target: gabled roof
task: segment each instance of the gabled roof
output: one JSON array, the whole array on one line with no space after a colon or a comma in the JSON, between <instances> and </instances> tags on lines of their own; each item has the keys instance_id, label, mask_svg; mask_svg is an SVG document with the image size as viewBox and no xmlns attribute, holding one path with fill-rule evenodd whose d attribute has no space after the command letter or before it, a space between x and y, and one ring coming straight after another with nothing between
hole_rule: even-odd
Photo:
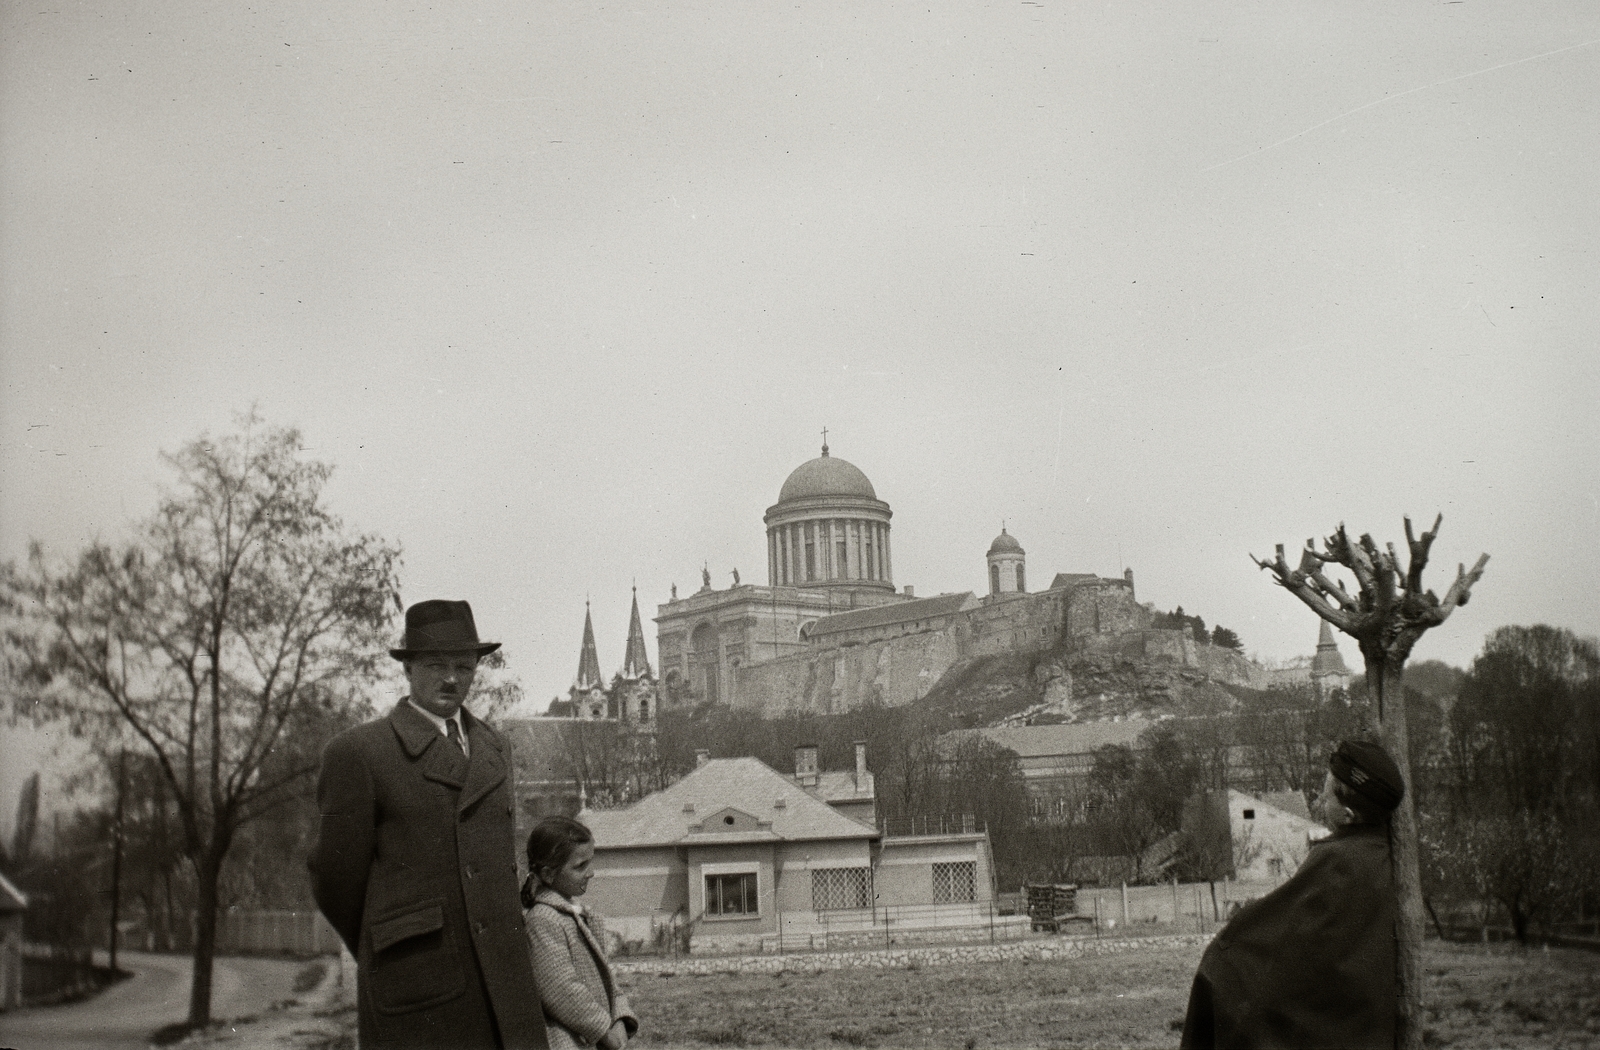
<instances>
[{"instance_id":1,"label":"gabled roof","mask_svg":"<svg viewBox=\"0 0 1600 1050\"><path fill-rule=\"evenodd\" d=\"M1057 573L1047 589L1052 590L1075 586L1082 583L1095 581L1099 579L1095 573Z\"/></svg>"},{"instance_id":2,"label":"gabled roof","mask_svg":"<svg viewBox=\"0 0 1600 1050\"><path fill-rule=\"evenodd\" d=\"M1120 721L1104 721L1047 725L991 727L961 732L980 734L995 743L1014 751L1022 758L1090 753L1107 744L1133 746L1140 735L1155 723L1149 719L1130 718Z\"/></svg>"},{"instance_id":3,"label":"gabled roof","mask_svg":"<svg viewBox=\"0 0 1600 1050\"><path fill-rule=\"evenodd\" d=\"M782 841L877 838L878 832L834 809L756 758L711 759L676 783L629 806L613 810L585 810L577 817L593 831L597 849L746 841L754 834L767 841ZM726 837L702 825L707 817L730 807L755 818L763 825L760 833L730 833ZM690 832L695 824L703 827L700 832Z\"/></svg>"},{"instance_id":4,"label":"gabled roof","mask_svg":"<svg viewBox=\"0 0 1600 1050\"><path fill-rule=\"evenodd\" d=\"M1302 792L1296 791L1261 792L1256 797L1267 806L1289 813L1305 821L1314 821Z\"/></svg>"},{"instance_id":5,"label":"gabled roof","mask_svg":"<svg viewBox=\"0 0 1600 1050\"><path fill-rule=\"evenodd\" d=\"M1247 806L1252 808L1274 810L1282 817L1304 826L1306 830L1315 832L1323 827L1310 816L1302 796L1298 792L1292 793L1299 796L1298 812L1293 808L1288 808L1271 800L1287 801L1283 796L1288 793L1268 793L1268 795L1254 795L1231 788L1228 791L1228 803L1230 811ZM1295 803L1291 801L1288 806L1293 807Z\"/></svg>"},{"instance_id":6,"label":"gabled roof","mask_svg":"<svg viewBox=\"0 0 1600 1050\"><path fill-rule=\"evenodd\" d=\"M818 619L808 632L812 638L822 634L862 629L948 615L977 604L971 591L953 594L947 594L838 613Z\"/></svg>"},{"instance_id":7,"label":"gabled roof","mask_svg":"<svg viewBox=\"0 0 1600 1050\"><path fill-rule=\"evenodd\" d=\"M0 913L10 913L27 910L28 905L27 896L0 873Z\"/></svg>"}]
</instances>

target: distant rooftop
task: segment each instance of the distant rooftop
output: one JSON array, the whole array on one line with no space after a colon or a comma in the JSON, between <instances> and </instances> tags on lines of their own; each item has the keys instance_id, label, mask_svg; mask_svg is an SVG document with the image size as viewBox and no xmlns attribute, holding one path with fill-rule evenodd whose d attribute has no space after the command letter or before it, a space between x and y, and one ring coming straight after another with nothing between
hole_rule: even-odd
<instances>
[{"instance_id":1,"label":"distant rooftop","mask_svg":"<svg viewBox=\"0 0 1600 1050\"><path fill-rule=\"evenodd\" d=\"M1133 746L1144 731L1156 723L1152 719L1130 718L1120 721L1104 721L1047 725L995 727L958 731L965 734L977 734L1016 753L1023 758L1090 753L1107 744Z\"/></svg>"},{"instance_id":2,"label":"distant rooftop","mask_svg":"<svg viewBox=\"0 0 1600 1050\"><path fill-rule=\"evenodd\" d=\"M782 841L877 838L878 831L842 813L756 758L742 757L707 761L675 784L626 807L613 810L585 810L577 817L593 831L597 848L618 848L736 841L713 830L691 831L709 817L729 809L744 813L760 822L760 831L733 834L740 842L755 839Z\"/></svg>"},{"instance_id":3,"label":"distant rooftop","mask_svg":"<svg viewBox=\"0 0 1600 1050\"><path fill-rule=\"evenodd\" d=\"M810 636L862 629L943 616L960 611L976 601L971 591L952 594L947 594L855 610L822 617L815 622L810 631Z\"/></svg>"}]
</instances>

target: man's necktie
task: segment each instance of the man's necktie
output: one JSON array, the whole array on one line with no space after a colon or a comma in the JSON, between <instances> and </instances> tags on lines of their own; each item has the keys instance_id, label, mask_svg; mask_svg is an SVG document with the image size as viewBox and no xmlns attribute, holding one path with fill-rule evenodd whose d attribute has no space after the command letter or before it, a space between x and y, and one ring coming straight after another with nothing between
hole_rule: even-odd
<instances>
[{"instance_id":1,"label":"man's necktie","mask_svg":"<svg viewBox=\"0 0 1600 1050\"><path fill-rule=\"evenodd\" d=\"M455 719L452 718L447 720L447 734L450 740L456 747L460 751L465 755L466 751L465 744Z\"/></svg>"}]
</instances>

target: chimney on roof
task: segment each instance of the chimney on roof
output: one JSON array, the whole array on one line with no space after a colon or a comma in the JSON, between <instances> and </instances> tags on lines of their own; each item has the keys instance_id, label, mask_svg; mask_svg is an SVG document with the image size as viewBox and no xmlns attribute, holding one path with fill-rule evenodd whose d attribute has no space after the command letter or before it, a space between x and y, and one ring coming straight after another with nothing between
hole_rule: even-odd
<instances>
[{"instance_id":1,"label":"chimney on roof","mask_svg":"<svg viewBox=\"0 0 1600 1050\"><path fill-rule=\"evenodd\" d=\"M903 592L906 597L914 597L914 585L904 585Z\"/></svg>"},{"instance_id":2,"label":"chimney on roof","mask_svg":"<svg viewBox=\"0 0 1600 1050\"><path fill-rule=\"evenodd\" d=\"M1130 593L1130 597L1134 597L1134 576L1132 568L1125 568L1123 576L1125 584Z\"/></svg>"},{"instance_id":3,"label":"chimney on roof","mask_svg":"<svg viewBox=\"0 0 1600 1050\"><path fill-rule=\"evenodd\" d=\"M866 741L856 741L854 745L855 755L855 784L858 794L862 791L867 777L866 754Z\"/></svg>"},{"instance_id":4,"label":"chimney on roof","mask_svg":"<svg viewBox=\"0 0 1600 1050\"><path fill-rule=\"evenodd\" d=\"M819 780L818 757L818 745L810 744L796 746L794 750L795 764L795 779L802 787L815 787Z\"/></svg>"},{"instance_id":5,"label":"chimney on roof","mask_svg":"<svg viewBox=\"0 0 1600 1050\"><path fill-rule=\"evenodd\" d=\"M699 749L695 751L696 768L702 767L708 763L710 759L710 751L706 749Z\"/></svg>"}]
</instances>

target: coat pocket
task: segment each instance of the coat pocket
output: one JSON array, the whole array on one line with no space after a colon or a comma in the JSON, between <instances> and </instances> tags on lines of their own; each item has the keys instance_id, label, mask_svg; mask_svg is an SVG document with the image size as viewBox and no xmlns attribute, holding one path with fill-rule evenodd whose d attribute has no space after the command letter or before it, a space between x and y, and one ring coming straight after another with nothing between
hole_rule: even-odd
<instances>
[{"instance_id":1,"label":"coat pocket","mask_svg":"<svg viewBox=\"0 0 1600 1050\"><path fill-rule=\"evenodd\" d=\"M376 1010L386 1014L404 1013L435 1006L459 996L465 990L465 975L457 955L454 935L445 922L443 902L436 899L413 904L371 923L368 931L370 991Z\"/></svg>"}]
</instances>

